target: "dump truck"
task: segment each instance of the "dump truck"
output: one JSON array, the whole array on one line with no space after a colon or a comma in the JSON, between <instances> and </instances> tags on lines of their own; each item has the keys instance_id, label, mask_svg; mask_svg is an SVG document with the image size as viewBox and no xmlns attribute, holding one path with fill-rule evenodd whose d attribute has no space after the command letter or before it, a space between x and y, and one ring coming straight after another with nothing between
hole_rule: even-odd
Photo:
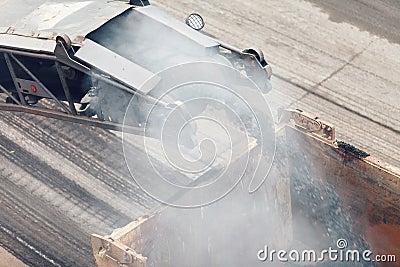
<instances>
[{"instance_id":1,"label":"dump truck","mask_svg":"<svg viewBox=\"0 0 400 267\"><path fill-rule=\"evenodd\" d=\"M400 252L400 169L385 163L348 143L336 139L334 126L309 113L299 110L283 110L277 129L277 150L273 166L268 178L258 192L253 195L248 194L246 187L240 185L222 200L208 207L190 210L183 210L168 206L163 206L106 236L93 234L90 239L95 262L97 267L135 266L263 266L266 262L257 260L257 252L267 253L259 240L265 240L270 249L297 249L302 248L306 251L313 249L321 251L329 247L368 250L386 257L385 266L396 266L396 257ZM371 256L371 261L362 261L340 262L341 266L374 266L378 263ZM312 264L316 266L337 266L325 262L311 259L307 262L296 261L293 266ZM267 263L278 266L286 266L287 262L273 262L267 259ZM244 159L239 157L233 164L239 166ZM248 177L241 181L246 185ZM256 146L249 150L258 150ZM344 242L345 246L338 242Z\"/></svg>"}]
</instances>

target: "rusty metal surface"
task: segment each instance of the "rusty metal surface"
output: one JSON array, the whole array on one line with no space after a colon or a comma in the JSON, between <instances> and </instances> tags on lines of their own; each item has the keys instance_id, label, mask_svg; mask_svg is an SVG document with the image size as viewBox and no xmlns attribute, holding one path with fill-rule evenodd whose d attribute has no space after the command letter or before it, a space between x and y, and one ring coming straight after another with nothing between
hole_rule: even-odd
<instances>
[{"instance_id":1,"label":"rusty metal surface","mask_svg":"<svg viewBox=\"0 0 400 267\"><path fill-rule=\"evenodd\" d=\"M9 27L7 33L8 34L24 36L45 39L54 39L59 34L64 33L69 35L73 43L79 44L87 34L98 28L111 19L132 7L127 2L119 1L108 1L104 0L96 1L81 1L77 0L67 1L58 0L44 1L26 1L16 0L14 1L4 0L0 2L0 9L5 11L0 18L0 27L4 28Z\"/></svg>"},{"instance_id":2,"label":"rusty metal surface","mask_svg":"<svg viewBox=\"0 0 400 267\"><path fill-rule=\"evenodd\" d=\"M317 116L313 114L296 109L297 110L289 109L285 109L282 113L280 117L280 123L279 121L281 127L285 127L285 125L290 124L306 132L313 134L314 136L330 143L336 142L335 127L330 123L326 122L322 120Z\"/></svg>"},{"instance_id":3,"label":"rusty metal surface","mask_svg":"<svg viewBox=\"0 0 400 267\"><path fill-rule=\"evenodd\" d=\"M321 141L311 134L302 132L292 127L287 127L287 136L288 144L292 152L289 157L291 176L298 177L298 181L305 182L308 178L312 184L321 184L324 188L337 194L339 202L333 208L350 215L351 219L348 221L353 232L359 236L366 237L366 241L370 244L375 253L395 253L398 245L393 240L400 238L400 190L400 170L371 156L362 159L356 155L347 152L333 144ZM318 210L310 223L319 224L321 217L325 222L331 220L334 224L339 221L338 214L329 210L330 204L328 199L318 199L319 206L315 207L308 203L300 203L296 186L292 184L292 201L297 208L292 212L309 212L312 208ZM381 230L382 226L391 227L392 231L387 236L380 234L379 240L370 237L377 234L374 229ZM339 226L334 226L336 230L345 225L340 224ZM315 197L316 193L312 190L311 197ZM303 187L312 187L306 183Z\"/></svg>"},{"instance_id":4,"label":"rusty metal surface","mask_svg":"<svg viewBox=\"0 0 400 267\"><path fill-rule=\"evenodd\" d=\"M103 236L95 234L92 234L90 238L93 255L97 267L105 267L118 266L117 262L123 261L128 266L142 267L147 266L147 259L143 253L146 247L147 247L151 244L153 235L156 230L157 213L149 216L146 215L135 220L124 227L116 231L109 236Z\"/></svg>"},{"instance_id":5,"label":"rusty metal surface","mask_svg":"<svg viewBox=\"0 0 400 267\"><path fill-rule=\"evenodd\" d=\"M91 235L91 244L93 249L95 264L96 262L97 267L117 267L121 266L138 267L146 267L146 258L141 255L136 253L134 250L118 241L115 241L110 238L103 237L98 235Z\"/></svg>"}]
</instances>

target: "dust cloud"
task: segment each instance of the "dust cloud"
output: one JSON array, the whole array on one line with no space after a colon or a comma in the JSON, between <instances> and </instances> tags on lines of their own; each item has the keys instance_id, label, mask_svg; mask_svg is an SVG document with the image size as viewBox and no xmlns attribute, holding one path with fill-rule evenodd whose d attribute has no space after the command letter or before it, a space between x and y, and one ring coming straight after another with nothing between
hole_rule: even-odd
<instances>
[{"instance_id":1,"label":"dust cloud","mask_svg":"<svg viewBox=\"0 0 400 267\"><path fill-rule=\"evenodd\" d=\"M243 162L240 152L234 161L230 156L226 162L235 167L215 165L216 160L199 164L209 169L171 191L165 189L160 197L156 191L151 191L155 199L164 199L180 195L183 200L192 204L207 199L212 192L201 194L194 193L196 188L217 180L224 189L224 183L235 186L217 201L204 205L181 208L170 205L160 213L156 231L152 234L151 241L142 253L147 256L149 266L269 266L281 266L282 262L262 262L257 259L257 252L266 245L276 250L302 247L316 249L325 249L336 244L337 238L347 238L351 244L360 248L368 248L363 239L352 235L350 216L340 208L340 202L333 188L314 181L308 171L308 163L302 155L291 154L290 169L297 171L288 173L288 155L293 149L285 145L285 140L280 140L275 154L275 143L274 122L268 106L259 106L265 97L244 89L255 85L248 82L242 83L243 68L232 76L214 66L236 67L243 65L239 58L230 61L219 53L219 48L207 49L197 42L200 34L189 29L178 31L136 10L129 10L87 37L156 74L176 66L183 66L167 76L173 81L189 82L194 75L198 81L223 79L229 87L237 90L222 89L214 84L190 84L178 90L169 91L170 84L162 82L150 94L156 101L146 101L141 97L128 94L105 86L102 98L109 102L103 109L117 110L118 115L111 115L121 120L125 114L134 117L133 121L150 125L154 136L162 139L165 124L172 110L159 105L160 101L175 105L173 109L183 110L180 119L174 116L175 130L169 135L170 141L162 140L164 148L182 152L178 129L190 129L183 134L195 139L192 146L177 165L182 169L175 168L180 174L187 175L183 170L188 162L187 157L195 150L201 155L207 154L199 148L202 139L197 136L199 132L213 140L209 154L223 155L218 149L230 149L244 141L247 145L254 139L258 145L266 144L260 148L254 148ZM249 193L249 188L257 168L271 169L265 182L254 193ZM219 134L213 134L221 124L233 132L245 132L243 138L220 141ZM194 62L210 62L210 68L184 68ZM214 119L211 124L198 123L199 115ZM290 189L295 196L294 216L291 217ZM155 17L165 19L166 15L150 6ZM150 190L159 186L153 181L142 181ZM160 177L172 184L175 177ZM127 164L134 159L134 155L129 155ZM319 216L323 210L328 213L323 216ZM242 176L237 179L237 174L242 172ZM219 179L224 172L224 179ZM299 239L294 243L293 237ZM260 165L260 161L268 162ZM150 163L149 171L153 171Z\"/></svg>"}]
</instances>

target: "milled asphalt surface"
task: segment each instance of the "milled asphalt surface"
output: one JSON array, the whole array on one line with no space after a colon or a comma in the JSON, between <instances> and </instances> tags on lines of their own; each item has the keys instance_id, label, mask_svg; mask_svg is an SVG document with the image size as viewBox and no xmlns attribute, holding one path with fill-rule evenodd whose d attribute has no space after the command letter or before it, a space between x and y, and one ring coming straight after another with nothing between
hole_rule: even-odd
<instances>
[{"instance_id":1,"label":"milled asphalt surface","mask_svg":"<svg viewBox=\"0 0 400 267\"><path fill-rule=\"evenodd\" d=\"M400 48L398 23L400 16L398 1L313 1L283 0L231 1L225 0L214 2L187 0L153 1L158 6L182 20L193 10L202 14L207 23L205 31L226 42L241 48L256 46L263 50L275 73L272 81L274 90L267 96L274 112L281 107L299 108L314 113L336 125L339 138L355 145L371 154L400 167ZM19 115L3 112L0 121L0 244L30 266L93 266L89 242L90 233L106 234L147 212L157 204L140 190L131 179L124 163L120 139L110 132L27 115ZM138 151L137 175L147 175L146 170L141 169L140 159L145 157L144 152Z\"/></svg>"},{"instance_id":2,"label":"milled asphalt surface","mask_svg":"<svg viewBox=\"0 0 400 267\"><path fill-rule=\"evenodd\" d=\"M395 43L400 43L400 31L399 27L400 23L400 2L396 0L382 0L378 1L368 0L358 0L354 1L338 0L308 0L311 2L322 8L324 12L329 14L329 19L339 23L344 22L349 23L360 28L362 30L367 31Z\"/></svg>"}]
</instances>

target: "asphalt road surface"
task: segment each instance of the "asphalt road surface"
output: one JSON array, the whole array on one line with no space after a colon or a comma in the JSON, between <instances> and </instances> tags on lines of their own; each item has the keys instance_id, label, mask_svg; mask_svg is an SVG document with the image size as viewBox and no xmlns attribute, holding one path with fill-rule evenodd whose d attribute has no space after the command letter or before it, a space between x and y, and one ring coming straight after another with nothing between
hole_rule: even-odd
<instances>
[{"instance_id":1,"label":"asphalt road surface","mask_svg":"<svg viewBox=\"0 0 400 267\"><path fill-rule=\"evenodd\" d=\"M207 24L204 31L226 42L241 48L256 46L263 50L274 71L273 90L268 97L274 111L281 107L299 108L314 113L337 126L338 138L352 143L373 155L400 167L400 61L399 26L400 10L398 1L308 1L287 0L265 1L209 1L177 0L173 1L152 1L158 6L182 20L193 11L202 14ZM158 205L138 189L130 177L124 163L120 139L111 132L28 115L19 115L2 112L0 118L0 238L1 246L11 252L25 263L34 266L93 266L88 236L92 233L107 234ZM146 156L139 149L136 175L147 175L146 170L141 169L140 159Z\"/></svg>"},{"instance_id":2,"label":"asphalt road surface","mask_svg":"<svg viewBox=\"0 0 400 267\"><path fill-rule=\"evenodd\" d=\"M346 22L356 26L361 29L386 39L394 43L400 43L400 31L399 27L400 23L400 2L396 0L378 0L380 1L362 0L349 1L343 0L311 0L309 1L315 3L330 15L329 19L335 22L341 23L342 22Z\"/></svg>"}]
</instances>

